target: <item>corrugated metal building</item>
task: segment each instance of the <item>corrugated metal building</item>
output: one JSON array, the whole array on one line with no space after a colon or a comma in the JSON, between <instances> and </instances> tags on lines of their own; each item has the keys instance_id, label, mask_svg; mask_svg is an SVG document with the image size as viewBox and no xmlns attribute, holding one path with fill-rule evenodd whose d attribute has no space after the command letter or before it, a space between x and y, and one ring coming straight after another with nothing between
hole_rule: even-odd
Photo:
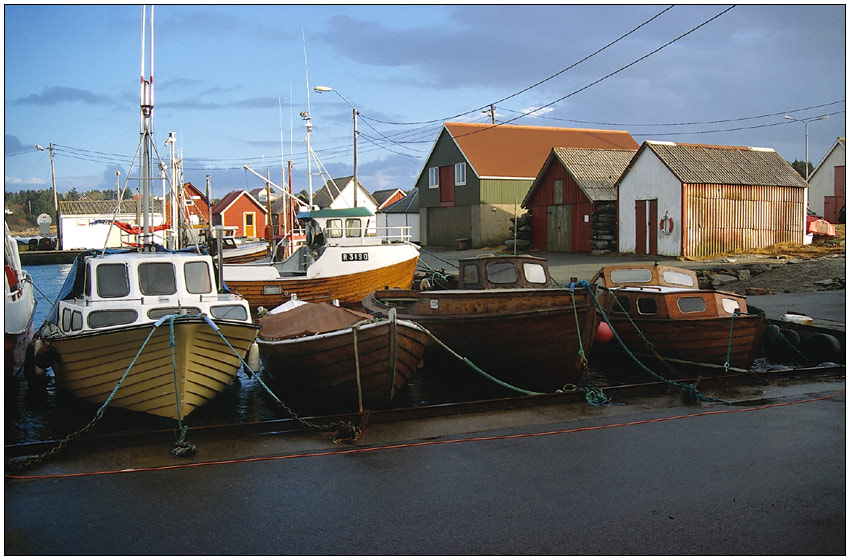
<instances>
[{"instance_id":1,"label":"corrugated metal building","mask_svg":"<svg viewBox=\"0 0 850 560\"><path fill-rule=\"evenodd\" d=\"M501 245L509 233L510 219L516 214L539 170L554 146L584 148L637 149L638 145L626 131L616 131L467 123L444 123L417 179L416 186L419 190L421 241L423 245L453 246L458 238L468 238L473 247Z\"/></svg>"},{"instance_id":2,"label":"corrugated metal building","mask_svg":"<svg viewBox=\"0 0 850 560\"><path fill-rule=\"evenodd\" d=\"M620 252L674 256L704 256L744 249L752 249L782 242L802 243L805 225L807 183L791 166L772 149L685 144L647 141L641 146L618 181L618 240Z\"/></svg>"},{"instance_id":3,"label":"corrugated metal building","mask_svg":"<svg viewBox=\"0 0 850 560\"><path fill-rule=\"evenodd\" d=\"M595 248L591 245L593 230L609 232L612 238L616 233L616 222L612 219L610 224L595 224L594 215L603 203L617 201L615 184L637 150L632 149L608 150L555 147L551 152L522 203L522 207L530 210L532 218L532 247L537 250L563 252L588 252Z\"/></svg>"}]
</instances>

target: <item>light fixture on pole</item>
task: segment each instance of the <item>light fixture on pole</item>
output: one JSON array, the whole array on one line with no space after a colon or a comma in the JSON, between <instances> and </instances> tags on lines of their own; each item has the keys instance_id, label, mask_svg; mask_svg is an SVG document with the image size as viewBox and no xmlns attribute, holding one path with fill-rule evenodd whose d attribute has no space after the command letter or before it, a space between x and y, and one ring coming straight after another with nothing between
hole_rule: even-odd
<instances>
[{"instance_id":1,"label":"light fixture on pole","mask_svg":"<svg viewBox=\"0 0 850 560\"><path fill-rule=\"evenodd\" d=\"M57 234L56 250L60 249L59 235L60 237L59 226L58 202L56 187L54 156L54 145L50 142L48 147L51 167L52 187L53 193L54 211L56 216ZM36 145L35 148L39 151L45 151L44 147L40 145Z\"/></svg>"},{"instance_id":2,"label":"light fixture on pole","mask_svg":"<svg viewBox=\"0 0 850 560\"><path fill-rule=\"evenodd\" d=\"M787 115L784 118L789 120L803 123L805 127L805 159L804 163L806 172L805 177L807 183L810 177L809 168L808 143L808 126L810 122L821 120L826 120L830 117L827 115L805 119L800 119Z\"/></svg>"},{"instance_id":3,"label":"light fixture on pole","mask_svg":"<svg viewBox=\"0 0 850 560\"><path fill-rule=\"evenodd\" d=\"M358 178L357 175L357 138L358 134L357 125L357 118L358 112L352 103L336 90L330 87L317 85L313 88L315 92L322 93L332 91L335 93L352 108L353 114L354 131L353 144L353 180L354 186L353 203L353 207L357 207Z\"/></svg>"}]
</instances>

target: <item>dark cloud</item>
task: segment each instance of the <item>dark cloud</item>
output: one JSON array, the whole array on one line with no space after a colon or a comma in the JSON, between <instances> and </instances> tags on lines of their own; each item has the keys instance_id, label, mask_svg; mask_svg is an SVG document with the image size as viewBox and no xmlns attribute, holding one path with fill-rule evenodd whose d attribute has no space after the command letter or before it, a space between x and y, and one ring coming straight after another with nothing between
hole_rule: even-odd
<instances>
[{"instance_id":1,"label":"dark cloud","mask_svg":"<svg viewBox=\"0 0 850 560\"><path fill-rule=\"evenodd\" d=\"M9 155L21 153L30 150L34 148L33 146L24 146L21 142L16 136L5 134L4 137L4 154Z\"/></svg>"},{"instance_id":2,"label":"dark cloud","mask_svg":"<svg viewBox=\"0 0 850 560\"><path fill-rule=\"evenodd\" d=\"M17 104L23 104L51 106L67 103L80 102L91 105L102 105L104 106L113 105L115 101L112 97L77 88L61 86L46 87L40 94L33 94L13 100Z\"/></svg>"}]
</instances>

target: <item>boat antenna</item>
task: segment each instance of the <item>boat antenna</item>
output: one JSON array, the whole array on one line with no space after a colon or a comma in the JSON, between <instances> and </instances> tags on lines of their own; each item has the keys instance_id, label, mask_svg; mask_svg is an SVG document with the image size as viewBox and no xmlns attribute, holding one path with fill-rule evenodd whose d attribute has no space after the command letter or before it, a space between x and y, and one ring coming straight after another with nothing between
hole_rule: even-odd
<instances>
[{"instance_id":1,"label":"boat antenna","mask_svg":"<svg viewBox=\"0 0 850 560\"><path fill-rule=\"evenodd\" d=\"M311 164L311 150L310 140L312 129L312 124L310 118L310 97L309 74L307 57L306 41L303 26L301 29L305 64L305 71L307 95L307 111L301 111L300 116L305 120L306 132L307 154L309 201L311 211L313 207L312 169Z\"/></svg>"}]
</instances>

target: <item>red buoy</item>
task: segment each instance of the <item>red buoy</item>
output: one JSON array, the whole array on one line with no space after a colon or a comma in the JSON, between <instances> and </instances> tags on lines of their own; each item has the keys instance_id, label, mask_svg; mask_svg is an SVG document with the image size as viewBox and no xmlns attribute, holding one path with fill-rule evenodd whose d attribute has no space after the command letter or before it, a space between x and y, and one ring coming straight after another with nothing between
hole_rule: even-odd
<instances>
[{"instance_id":1,"label":"red buoy","mask_svg":"<svg viewBox=\"0 0 850 560\"><path fill-rule=\"evenodd\" d=\"M614 336L612 330L610 326L607 322L600 321L597 331L596 342L602 343L606 343L612 340Z\"/></svg>"}]
</instances>

